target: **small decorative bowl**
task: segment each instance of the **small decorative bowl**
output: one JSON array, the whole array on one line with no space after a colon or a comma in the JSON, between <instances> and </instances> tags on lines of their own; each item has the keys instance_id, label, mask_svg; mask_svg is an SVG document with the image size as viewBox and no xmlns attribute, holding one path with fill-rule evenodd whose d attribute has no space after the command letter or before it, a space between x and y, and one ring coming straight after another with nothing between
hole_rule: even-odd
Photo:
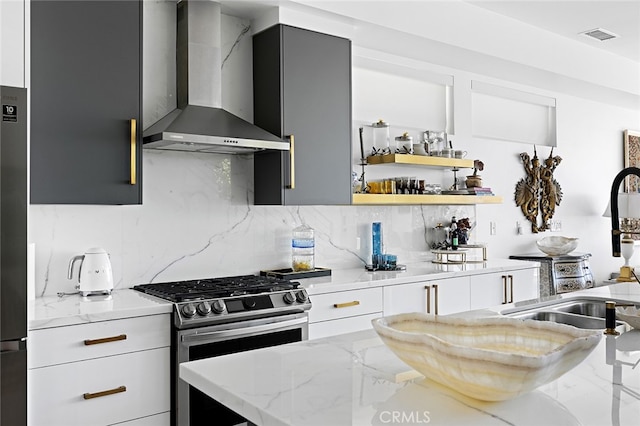
<instances>
[{"instance_id":1,"label":"small decorative bowl","mask_svg":"<svg viewBox=\"0 0 640 426\"><path fill-rule=\"evenodd\" d=\"M549 322L502 317L473 319L437 316L412 312L372 320L373 327L386 345L403 361L429 379L451 388L469 397L486 401L496 401L507 400L530 391L563 375L584 360L598 344L602 335L601 330L585 330L566 325Z\"/></svg>"},{"instance_id":2,"label":"small decorative bowl","mask_svg":"<svg viewBox=\"0 0 640 426\"><path fill-rule=\"evenodd\" d=\"M578 242L578 238L572 238L560 236L549 236L541 239L536 242L538 249L550 256L558 256L567 254L571 252L576 249Z\"/></svg>"},{"instance_id":3,"label":"small decorative bowl","mask_svg":"<svg viewBox=\"0 0 640 426\"><path fill-rule=\"evenodd\" d=\"M625 322L630 326L635 329L640 329L640 310L636 307L616 307L616 317L621 320Z\"/></svg>"}]
</instances>

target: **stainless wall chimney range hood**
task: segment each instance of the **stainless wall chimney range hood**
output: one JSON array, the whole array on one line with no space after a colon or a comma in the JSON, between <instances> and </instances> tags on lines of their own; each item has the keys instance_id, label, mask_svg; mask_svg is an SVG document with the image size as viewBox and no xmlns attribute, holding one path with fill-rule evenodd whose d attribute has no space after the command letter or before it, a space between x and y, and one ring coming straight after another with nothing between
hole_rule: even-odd
<instances>
[{"instance_id":1,"label":"stainless wall chimney range hood","mask_svg":"<svg viewBox=\"0 0 640 426\"><path fill-rule=\"evenodd\" d=\"M271 133L240 118L222 108L221 65L221 27L220 4L210 1L192 1L182 0L177 5L177 90L178 108L173 111L145 130L143 134L143 147L153 149L232 154L251 153L263 150L274 150L289 151L289 144Z\"/></svg>"}]
</instances>

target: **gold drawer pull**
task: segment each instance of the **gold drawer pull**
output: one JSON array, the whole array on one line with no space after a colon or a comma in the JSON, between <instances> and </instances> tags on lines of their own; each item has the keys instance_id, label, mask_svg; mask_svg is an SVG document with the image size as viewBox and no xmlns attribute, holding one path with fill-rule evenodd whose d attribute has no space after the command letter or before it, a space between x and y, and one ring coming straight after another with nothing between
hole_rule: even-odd
<instances>
[{"instance_id":1,"label":"gold drawer pull","mask_svg":"<svg viewBox=\"0 0 640 426\"><path fill-rule=\"evenodd\" d=\"M513 303L513 296L514 298L513 289L513 275L508 275L508 277L510 285L510 296L509 303Z\"/></svg>"},{"instance_id":2,"label":"gold drawer pull","mask_svg":"<svg viewBox=\"0 0 640 426\"><path fill-rule=\"evenodd\" d=\"M84 340L84 345L92 345L106 343L125 340L127 339L127 335L125 334L121 334L121 335L103 338L97 339L88 339Z\"/></svg>"},{"instance_id":3,"label":"gold drawer pull","mask_svg":"<svg viewBox=\"0 0 640 426\"><path fill-rule=\"evenodd\" d=\"M137 156L136 146L137 138L137 124L136 119L131 119L130 124L130 185L136 185L137 181L137 168L136 170Z\"/></svg>"},{"instance_id":4,"label":"gold drawer pull","mask_svg":"<svg viewBox=\"0 0 640 426\"><path fill-rule=\"evenodd\" d=\"M126 392L126 387L124 386L118 386L120 387L99 392L91 393L84 393L83 396L84 400L91 399L106 396L119 393Z\"/></svg>"},{"instance_id":5,"label":"gold drawer pull","mask_svg":"<svg viewBox=\"0 0 640 426\"><path fill-rule=\"evenodd\" d=\"M426 313L429 314L430 314L431 298L431 290L430 292L431 286L426 285L424 288L426 292Z\"/></svg>"},{"instance_id":6,"label":"gold drawer pull","mask_svg":"<svg viewBox=\"0 0 640 426\"><path fill-rule=\"evenodd\" d=\"M290 148L289 152L290 158L290 184L286 187L289 189L295 189L295 139L293 134L289 136L290 144Z\"/></svg>"},{"instance_id":7,"label":"gold drawer pull","mask_svg":"<svg viewBox=\"0 0 640 426\"><path fill-rule=\"evenodd\" d=\"M433 314L438 315L439 312L438 305L439 300L438 295L438 285L434 284L433 286L434 290L435 306L435 310Z\"/></svg>"},{"instance_id":8,"label":"gold drawer pull","mask_svg":"<svg viewBox=\"0 0 640 426\"><path fill-rule=\"evenodd\" d=\"M343 308L347 307L356 306L360 304L360 301L356 301L358 300L349 302L343 303L338 303L333 305L335 309L336 308Z\"/></svg>"},{"instance_id":9,"label":"gold drawer pull","mask_svg":"<svg viewBox=\"0 0 640 426\"><path fill-rule=\"evenodd\" d=\"M503 300L502 304L506 304L508 303L507 284L507 277L503 275L502 277L503 287L504 293Z\"/></svg>"}]
</instances>

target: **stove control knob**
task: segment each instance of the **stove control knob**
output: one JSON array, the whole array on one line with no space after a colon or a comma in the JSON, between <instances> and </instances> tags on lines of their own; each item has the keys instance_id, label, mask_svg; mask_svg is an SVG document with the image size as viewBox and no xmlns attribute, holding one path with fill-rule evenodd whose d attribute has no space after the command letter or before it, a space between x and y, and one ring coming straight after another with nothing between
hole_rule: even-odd
<instances>
[{"instance_id":1,"label":"stove control knob","mask_svg":"<svg viewBox=\"0 0 640 426\"><path fill-rule=\"evenodd\" d=\"M196 308L194 304L193 303L189 303L185 305L184 304L182 308L181 309L183 315L188 318L192 318L196 313Z\"/></svg>"},{"instance_id":2,"label":"stove control knob","mask_svg":"<svg viewBox=\"0 0 640 426\"><path fill-rule=\"evenodd\" d=\"M283 302L284 300L285 304L292 304L294 303L296 299L294 294L291 292L286 292L283 297Z\"/></svg>"},{"instance_id":3,"label":"stove control knob","mask_svg":"<svg viewBox=\"0 0 640 426\"><path fill-rule=\"evenodd\" d=\"M225 309L226 307L224 301L220 300L214 300L212 303L211 307L213 312L217 314L221 314Z\"/></svg>"},{"instance_id":4,"label":"stove control knob","mask_svg":"<svg viewBox=\"0 0 640 426\"><path fill-rule=\"evenodd\" d=\"M197 307L197 313L202 316L204 316L208 315L211 311L211 306L208 301L204 301L200 303L199 303Z\"/></svg>"},{"instance_id":5,"label":"stove control knob","mask_svg":"<svg viewBox=\"0 0 640 426\"><path fill-rule=\"evenodd\" d=\"M252 298L245 298L243 301L245 308L250 309L255 308L256 306L256 301Z\"/></svg>"},{"instance_id":6,"label":"stove control knob","mask_svg":"<svg viewBox=\"0 0 640 426\"><path fill-rule=\"evenodd\" d=\"M296 300L300 303L305 303L308 301L308 297L306 292L303 290L301 290L296 293Z\"/></svg>"}]
</instances>

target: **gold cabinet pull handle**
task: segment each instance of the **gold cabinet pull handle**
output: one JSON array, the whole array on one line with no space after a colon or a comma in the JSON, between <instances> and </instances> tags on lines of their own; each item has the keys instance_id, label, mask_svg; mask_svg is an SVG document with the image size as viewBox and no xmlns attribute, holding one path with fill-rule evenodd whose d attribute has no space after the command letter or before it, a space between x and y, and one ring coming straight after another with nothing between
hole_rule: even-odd
<instances>
[{"instance_id":1,"label":"gold cabinet pull handle","mask_svg":"<svg viewBox=\"0 0 640 426\"><path fill-rule=\"evenodd\" d=\"M510 291L510 296L509 303L513 303L514 298L513 289L513 275L508 275Z\"/></svg>"},{"instance_id":2,"label":"gold cabinet pull handle","mask_svg":"<svg viewBox=\"0 0 640 426\"><path fill-rule=\"evenodd\" d=\"M502 277L503 287L504 296L503 294L503 300L502 304L507 304L508 297L507 292L507 278L504 274Z\"/></svg>"},{"instance_id":3,"label":"gold cabinet pull handle","mask_svg":"<svg viewBox=\"0 0 640 426\"><path fill-rule=\"evenodd\" d=\"M130 122L130 185L136 185L137 179L137 170L136 165L137 161L137 124L136 119L131 119Z\"/></svg>"},{"instance_id":4,"label":"gold cabinet pull handle","mask_svg":"<svg viewBox=\"0 0 640 426\"><path fill-rule=\"evenodd\" d=\"M293 134L289 136L290 144L290 148L289 152L290 156L290 184L286 187L289 189L295 189L295 139Z\"/></svg>"},{"instance_id":5,"label":"gold cabinet pull handle","mask_svg":"<svg viewBox=\"0 0 640 426\"><path fill-rule=\"evenodd\" d=\"M100 344L112 342L125 340L127 339L127 335L125 334L121 334L121 335L103 338L95 339L88 339L84 340L84 345L87 345L85 346Z\"/></svg>"},{"instance_id":6,"label":"gold cabinet pull handle","mask_svg":"<svg viewBox=\"0 0 640 426\"><path fill-rule=\"evenodd\" d=\"M112 389L107 390L93 393L85 393L84 392L83 397L85 400L90 399L107 396L110 395L119 393L126 392L126 386L119 386L119 387Z\"/></svg>"},{"instance_id":7,"label":"gold cabinet pull handle","mask_svg":"<svg viewBox=\"0 0 640 426\"><path fill-rule=\"evenodd\" d=\"M335 309L336 308L342 308L360 305L360 301L355 300L355 301L348 302L342 303L337 303L333 305Z\"/></svg>"},{"instance_id":8,"label":"gold cabinet pull handle","mask_svg":"<svg viewBox=\"0 0 640 426\"><path fill-rule=\"evenodd\" d=\"M431 292L430 290L431 286L428 286L428 285L424 287L426 292L426 313L428 314L430 313L431 299Z\"/></svg>"},{"instance_id":9,"label":"gold cabinet pull handle","mask_svg":"<svg viewBox=\"0 0 640 426\"><path fill-rule=\"evenodd\" d=\"M433 314L438 315L438 285L434 284L433 286L434 290L435 306L435 310Z\"/></svg>"}]
</instances>

